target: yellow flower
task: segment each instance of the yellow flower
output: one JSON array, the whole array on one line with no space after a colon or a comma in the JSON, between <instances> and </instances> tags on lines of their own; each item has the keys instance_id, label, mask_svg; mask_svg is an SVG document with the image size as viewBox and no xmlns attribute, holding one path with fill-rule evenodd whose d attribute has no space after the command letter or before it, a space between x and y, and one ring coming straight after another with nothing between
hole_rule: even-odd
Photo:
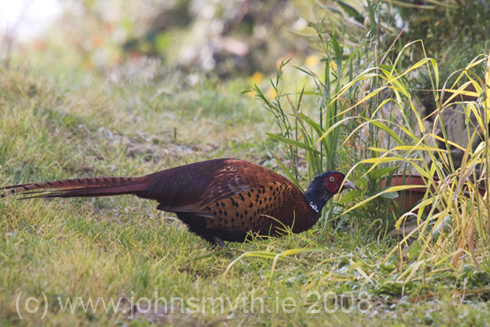
<instances>
[{"instance_id":1,"label":"yellow flower","mask_svg":"<svg viewBox=\"0 0 490 327\"><path fill-rule=\"evenodd\" d=\"M251 79L254 84L258 84L262 81L264 76L263 75L263 74L259 72L255 72L252 76Z\"/></svg>"},{"instance_id":2,"label":"yellow flower","mask_svg":"<svg viewBox=\"0 0 490 327\"><path fill-rule=\"evenodd\" d=\"M269 90L268 88L267 95L270 98L275 98L277 95L277 93L275 89L274 88L270 88Z\"/></svg>"},{"instance_id":3,"label":"yellow flower","mask_svg":"<svg viewBox=\"0 0 490 327\"><path fill-rule=\"evenodd\" d=\"M306 58L305 63L306 66L311 67L317 65L320 61L320 60L319 56L315 55L311 55Z\"/></svg>"}]
</instances>

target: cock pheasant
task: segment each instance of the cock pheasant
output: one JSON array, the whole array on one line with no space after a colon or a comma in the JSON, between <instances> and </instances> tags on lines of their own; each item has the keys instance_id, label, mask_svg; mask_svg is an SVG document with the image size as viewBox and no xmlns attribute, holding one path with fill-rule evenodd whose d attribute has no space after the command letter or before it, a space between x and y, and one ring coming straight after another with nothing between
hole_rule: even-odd
<instances>
[{"instance_id":1,"label":"cock pheasant","mask_svg":"<svg viewBox=\"0 0 490 327\"><path fill-rule=\"evenodd\" d=\"M9 186L0 189L4 191L1 197L5 197L9 194L22 193L28 195L25 199L33 198L72 197L95 197L133 194L139 197L159 201L157 209L178 214L178 218L187 225L189 230L214 245L225 246L224 241L243 242L249 232L260 235L277 235L286 227L290 227L294 233L300 233L312 227L320 217L322 208L331 197L346 187L356 189L352 182L344 178L344 174L334 171L328 171L316 176L304 194L288 179L264 167L245 161L233 159L215 159L172 168L141 177L106 177L73 179Z\"/></svg>"}]
</instances>

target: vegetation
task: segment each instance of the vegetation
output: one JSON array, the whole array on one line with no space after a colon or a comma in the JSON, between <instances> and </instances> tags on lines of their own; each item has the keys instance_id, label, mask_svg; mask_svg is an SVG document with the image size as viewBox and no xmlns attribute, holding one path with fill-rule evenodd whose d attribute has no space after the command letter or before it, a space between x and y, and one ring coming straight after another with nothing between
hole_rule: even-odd
<instances>
[{"instance_id":1,"label":"vegetation","mask_svg":"<svg viewBox=\"0 0 490 327\"><path fill-rule=\"evenodd\" d=\"M12 196L0 200L0 273L0 320L2 325L178 325L352 325L482 325L490 319L488 304L490 278L488 193L480 197L477 186L486 186L488 160L489 58L485 53L475 54L462 71L456 71L449 83L440 73L439 62L428 55L423 41L380 44L377 23L370 23L368 38L354 42L349 28L327 31L325 20L310 20L310 41L319 47L315 64L284 60L272 80L259 76L221 81L213 76L166 66L152 59L141 60L137 69L122 65L111 71L95 70L58 44L60 59L29 51L13 53L0 75L0 186L55 179L95 176L136 176L191 162L220 157L236 157L259 163L283 173L303 188L317 172L335 168L346 172L360 189L337 197L325 210L322 220L311 230L301 234L231 245L232 259L190 233L174 216L156 210L155 203L128 196L98 199L17 200ZM416 172L425 177L428 187L424 199L408 214L396 210L398 192L410 186L380 188L380 180L388 181L395 172ZM448 139L442 115L446 102L467 94L481 99L463 103L469 143L466 148ZM437 124L428 126L419 108L416 81L422 69L429 83L442 135L436 132ZM388 232L408 221L415 224L414 230L401 229L402 237L394 240ZM372 22L382 22L382 6L366 6ZM411 61L406 58L411 51L424 54ZM454 149L465 153L457 165ZM118 308L105 310L111 297ZM354 13L344 2L337 1L347 13ZM444 98L440 89L454 98ZM475 91L465 90L470 83Z\"/></svg>"}]
</instances>

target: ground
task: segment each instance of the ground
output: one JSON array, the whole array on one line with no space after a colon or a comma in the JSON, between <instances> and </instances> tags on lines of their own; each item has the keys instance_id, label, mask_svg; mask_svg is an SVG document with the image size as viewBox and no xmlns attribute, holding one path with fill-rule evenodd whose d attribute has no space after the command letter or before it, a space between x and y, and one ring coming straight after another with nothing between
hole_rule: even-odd
<instances>
[{"instance_id":1,"label":"ground","mask_svg":"<svg viewBox=\"0 0 490 327\"><path fill-rule=\"evenodd\" d=\"M11 196L0 201L0 325L55 325L59 326L112 325L146 326L154 323L179 326L235 326L336 325L373 326L390 324L400 326L429 325L486 325L490 319L484 291L471 293L468 286L479 278L471 266L466 274L451 275L450 265L439 265L440 273L407 281L385 262L394 244L368 236L361 230L345 228L326 230L320 225L302 234L229 245L233 258L213 248L187 230L174 216L156 211L156 203L130 196L93 199L18 200ZM247 82L222 85L212 84L202 76L192 77L172 73L167 79L141 83L123 80L109 82L97 73L58 70L14 61L10 68L3 68L0 80L0 186L65 178L96 176L139 176L170 167L212 158L233 157L252 161L280 171L269 158L268 149L277 146L264 135L275 128L272 119L259 101L240 93L249 86ZM118 308L105 310L111 299ZM482 275L480 291L488 284Z\"/></svg>"}]
</instances>

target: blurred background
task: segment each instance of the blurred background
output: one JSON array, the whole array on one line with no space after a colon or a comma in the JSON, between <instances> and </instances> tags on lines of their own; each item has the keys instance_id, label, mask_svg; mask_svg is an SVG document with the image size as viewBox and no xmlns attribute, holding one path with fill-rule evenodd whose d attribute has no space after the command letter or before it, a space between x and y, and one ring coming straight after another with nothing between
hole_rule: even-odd
<instances>
[{"instance_id":1,"label":"blurred background","mask_svg":"<svg viewBox=\"0 0 490 327\"><path fill-rule=\"evenodd\" d=\"M252 77L254 82L260 82L263 77L275 72L282 60L294 58L293 65L315 67L323 57L318 52L319 30L341 37L346 48L373 41L385 44L385 50L396 40L400 44L419 39L423 40L427 54L437 59L444 73L465 67L469 60L485 50L489 32L490 5L486 0L420 1L382 1L378 13L384 20L376 35L370 35L368 1L321 1L197 0L20 0L0 2L1 59L7 63L15 51L31 55L37 60L68 64L92 71L96 71L113 80L138 76L145 79L158 78L160 66L210 73L220 79ZM406 54L406 60L413 62L423 56L421 49Z\"/></svg>"},{"instance_id":2,"label":"blurred background","mask_svg":"<svg viewBox=\"0 0 490 327\"><path fill-rule=\"evenodd\" d=\"M307 40L294 34L305 30L307 22L290 1L193 1L189 0L179 1L83 1L23 0L14 2L1 2L0 9L2 40L2 58L7 61L12 51L33 52L66 60L73 64L82 64L85 69L106 73L125 64L135 67L146 65L152 60L165 65L178 66L184 69L197 68L205 72L213 72L223 79L232 75L251 76L256 72L267 73L276 70L276 60L297 56L303 58L309 54Z\"/></svg>"}]
</instances>

